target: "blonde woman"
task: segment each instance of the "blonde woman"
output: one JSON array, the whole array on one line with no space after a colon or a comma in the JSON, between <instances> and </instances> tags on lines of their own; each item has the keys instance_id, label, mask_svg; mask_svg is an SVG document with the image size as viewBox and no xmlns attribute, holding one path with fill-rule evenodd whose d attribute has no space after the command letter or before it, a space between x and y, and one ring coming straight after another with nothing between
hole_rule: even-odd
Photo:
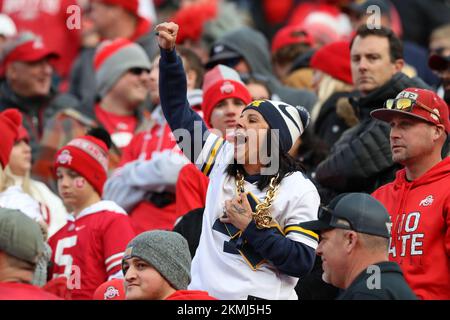
<instances>
[{"instance_id":1,"label":"blonde woman","mask_svg":"<svg viewBox=\"0 0 450 320\"><path fill-rule=\"evenodd\" d=\"M31 148L29 144L29 138L28 133L22 125L19 129L19 135L11 151L9 163L5 170L7 177L11 179L13 184L21 187L23 191L29 195L39 203L40 211L43 219L48 226L48 237L52 236L57 231L66 223L66 217L67 211L61 199L56 195L43 183L39 181L31 179L30 175L31 167Z\"/></svg>"}]
</instances>

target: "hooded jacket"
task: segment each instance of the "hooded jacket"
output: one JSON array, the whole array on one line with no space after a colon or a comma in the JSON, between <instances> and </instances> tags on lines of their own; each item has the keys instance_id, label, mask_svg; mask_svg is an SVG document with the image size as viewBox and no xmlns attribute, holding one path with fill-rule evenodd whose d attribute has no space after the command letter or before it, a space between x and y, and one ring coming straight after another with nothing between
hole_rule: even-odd
<instances>
[{"instance_id":1,"label":"hooded jacket","mask_svg":"<svg viewBox=\"0 0 450 320\"><path fill-rule=\"evenodd\" d=\"M301 105L310 110L314 104L316 99L315 95L309 91L290 88L282 85L274 76L272 70L268 43L263 34L249 27L243 27L226 34L221 38L216 41L214 45L221 44L226 46L241 55L250 67L251 73L265 79L268 86L271 92L279 96L282 101L294 105Z\"/></svg>"},{"instance_id":2,"label":"hooded jacket","mask_svg":"<svg viewBox=\"0 0 450 320\"><path fill-rule=\"evenodd\" d=\"M397 94L408 87L429 88L424 82L417 78L412 79L401 73L397 73L385 84L364 97L356 97L350 100L360 123L344 132L336 142L327 158L318 165L316 172L316 178L321 185L337 192L372 192L377 188L395 179L395 172L401 167L392 161L389 136L390 132L390 124L370 118L370 112L375 109L383 107L384 102L390 98L395 98ZM336 117L336 124L340 124L341 120L335 112L328 115Z\"/></svg>"},{"instance_id":3,"label":"hooded jacket","mask_svg":"<svg viewBox=\"0 0 450 320\"><path fill-rule=\"evenodd\" d=\"M398 171L394 181L376 190L372 195L380 201L387 209L391 216L392 226L389 253L390 260L398 263L402 270L408 283L419 298L424 299L450 299L450 187L450 157L447 157L436 165L423 175L414 181L407 181L405 169Z\"/></svg>"}]
</instances>

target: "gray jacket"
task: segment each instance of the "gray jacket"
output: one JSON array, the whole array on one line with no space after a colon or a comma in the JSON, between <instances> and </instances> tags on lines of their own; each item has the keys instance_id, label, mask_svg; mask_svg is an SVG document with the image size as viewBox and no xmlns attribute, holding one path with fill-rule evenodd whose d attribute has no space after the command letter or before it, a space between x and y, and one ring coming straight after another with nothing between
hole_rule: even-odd
<instances>
[{"instance_id":1,"label":"gray jacket","mask_svg":"<svg viewBox=\"0 0 450 320\"><path fill-rule=\"evenodd\" d=\"M263 34L249 27L242 27L225 35L216 41L214 45L219 44L225 45L242 56L251 68L251 74L265 78L267 84L272 93L278 95L282 101L294 105L302 105L310 111L316 100L315 95L311 92L306 90L294 89L283 85L279 81L273 74L271 65L268 41Z\"/></svg>"}]
</instances>

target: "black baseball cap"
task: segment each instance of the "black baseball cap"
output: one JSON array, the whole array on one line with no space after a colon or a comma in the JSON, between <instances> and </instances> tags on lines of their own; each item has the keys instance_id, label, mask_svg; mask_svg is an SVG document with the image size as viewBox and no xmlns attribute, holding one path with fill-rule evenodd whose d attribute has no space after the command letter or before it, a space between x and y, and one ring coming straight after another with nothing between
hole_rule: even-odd
<instances>
[{"instance_id":1,"label":"black baseball cap","mask_svg":"<svg viewBox=\"0 0 450 320\"><path fill-rule=\"evenodd\" d=\"M369 194L361 193L345 193L339 195L329 202L328 206L319 207L318 220L301 223L300 226L303 228L315 231L319 231L337 228L356 231L356 232L389 238L391 225L390 217L385 207L376 199Z\"/></svg>"},{"instance_id":2,"label":"black baseball cap","mask_svg":"<svg viewBox=\"0 0 450 320\"><path fill-rule=\"evenodd\" d=\"M429 56L428 64L430 68L430 69L438 71L443 71L449 68L450 66L450 55L448 56L444 56L437 54L433 54Z\"/></svg>"},{"instance_id":3,"label":"black baseball cap","mask_svg":"<svg viewBox=\"0 0 450 320\"><path fill-rule=\"evenodd\" d=\"M226 62L229 61L234 60L239 61L242 57L239 53L233 50L227 46L222 44L215 44L211 49L209 55L209 59L205 66L207 68L205 69L210 69L217 65L218 64L223 64L229 66Z\"/></svg>"}]
</instances>

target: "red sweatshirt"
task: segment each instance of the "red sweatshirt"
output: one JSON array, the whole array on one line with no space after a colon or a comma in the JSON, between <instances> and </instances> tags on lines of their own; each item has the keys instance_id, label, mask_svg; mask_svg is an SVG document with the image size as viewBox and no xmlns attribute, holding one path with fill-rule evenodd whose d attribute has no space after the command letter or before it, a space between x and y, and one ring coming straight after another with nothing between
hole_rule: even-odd
<instances>
[{"instance_id":1,"label":"red sweatshirt","mask_svg":"<svg viewBox=\"0 0 450 320\"><path fill-rule=\"evenodd\" d=\"M390 260L398 263L401 267L407 281L417 296L422 299L450 299L450 157L447 157L419 178L411 182L407 181L405 169L398 171L395 181L381 187L374 192L373 196L382 202L390 213L392 222L392 235L389 250Z\"/></svg>"},{"instance_id":2,"label":"red sweatshirt","mask_svg":"<svg viewBox=\"0 0 450 320\"><path fill-rule=\"evenodd\" d=\"M209 296L208 292L204 291L192 290L178 290L164 300L217 300L216 298Z\"/></svg>"}]
</instances>

